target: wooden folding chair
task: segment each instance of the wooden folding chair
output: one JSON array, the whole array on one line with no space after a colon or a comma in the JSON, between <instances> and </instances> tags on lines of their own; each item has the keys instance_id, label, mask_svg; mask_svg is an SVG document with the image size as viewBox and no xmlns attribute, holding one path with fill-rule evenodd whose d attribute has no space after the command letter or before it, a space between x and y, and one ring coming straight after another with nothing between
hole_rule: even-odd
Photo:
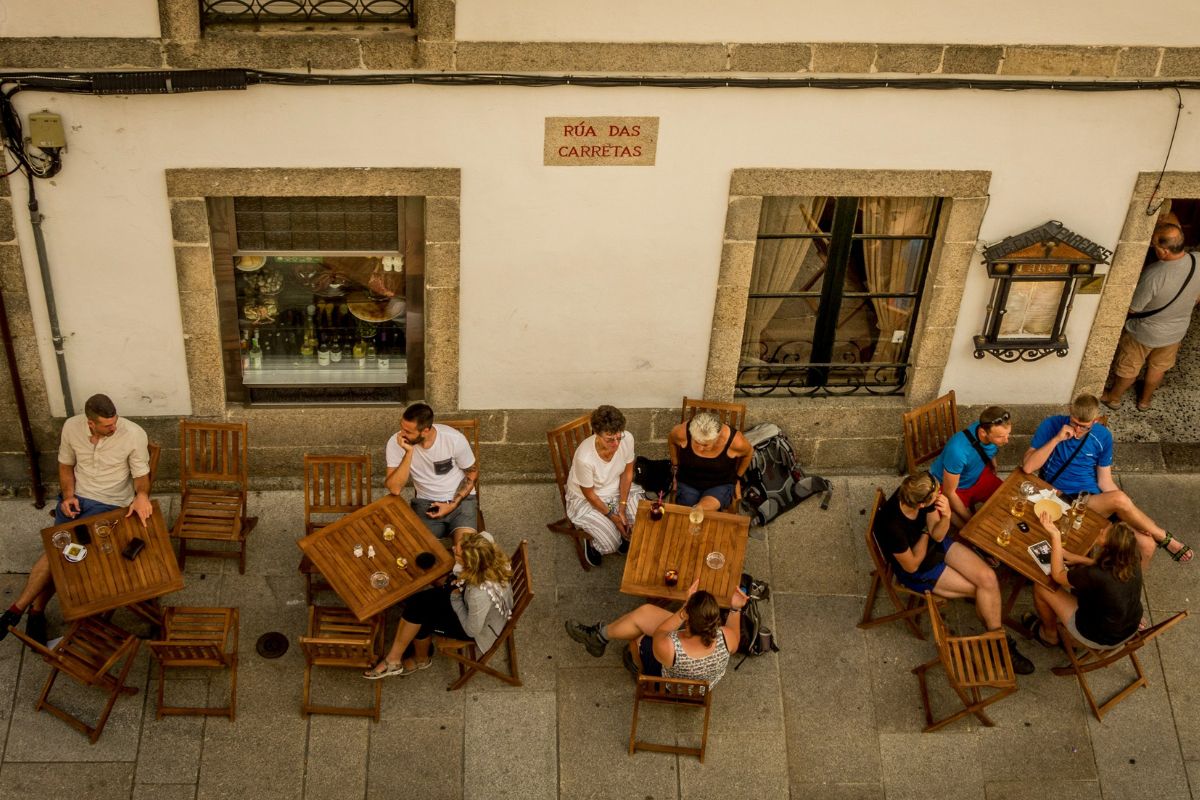
<instances>
[{"instance_id":1,"label":"wooden folding chair","mask_svg":"<svg viewBox=\"0 0 1200 800\"><path fill-rule=\"evenodd\" d=\"M305 479L304 502L305 536L334 521L331 517L341 517L372 503L371 466L370 456L364 455L344 455L316 456L305 454L304 459L304 473ZM312 605L314 594L320 591L332 591L332 587L307 555L303 555L298 568L306 583L306 605Z\"/></svg>"},{"instance_id":2,"label":"wooden folding chair","mask_svg":"<svg viewBox=\"0 0 1200 800\"><path fill-rule=\"evenodd\" d=\"M903 434L907 474L914 474L922 465L933 460L942 450L948 441L959 429L958 415L955 393L952 389L945 395L903 414Z\"/></svg>"},{"instance_id":3,"label":"wooden folding chair","mask_svg":"<svg viewBox=\"0 0 1200 800\"><path fill-rule=\"evenodd\" d=\"M1053 668L1052 672L1059 676L1076 676L1095 717L1099 720L1115 706L1139 688L1149 685L1136 654L1138 650L1176 624L1189 614L1185 610L1139 632L1123 643L1111 649L1097 650L1084 645L1073 638L1060 623L1058 627L1061 642L1070 662L1067 666ZM1085 677L1087 673L1109 666L1127 657L1133 665L1135 678L1103 703L1098 703Z\"/></svg>"},{"instance_id":4,"label":"wooden folding chair","mask_svg":"<svg viewBox=\"0 0 1200 800\"><path fill-rule=\"evenodd\" d=\"M590 414L585 414L548 432L547 436L551 459L555 474L555 478L564 512L564 517L557 521L547 524L547 528L554 532L566 534L572 537L581 567L586 571L592 569L585 556L584 543L590 540L590 535L582 529L575 526L566 515L566 487L574 455L580 444L591 435Z\"/></svg>"},{"instance_id":5,"label":"wooden folding chair","mask_svg":"<svg viewBox=\"0 0 1200 800\"><path fill-rule=\"evenodd\" d=\"M378 723L381 705L382 680L373 681L373 705L369 707L350 707L313 704L310 699L313 667L334 667L365 670L374 667L381 655L384 629L381 615L360 623L349 609L314 606L309 606L308 634L299 640L305 656L305 665L301 715L322 714L356 716L368 716Z\"/></svg>"},{"instance_id":6,"label":"wooden folding chair","mask_svg":"<svg viewBox=\"0 0 1200 800\"><path fill-rule=\"evenodd\" d=\"M969 714L974 714L983 725L990 727L995 724L982 710L1016 691L1016 679L1007 642L1007 635L1003 629L972 636L950 636L932 594L926 591L925 598L939 655L934 659L911 670L918 677L926 721L925 733L935 731ZM933 717L926 678L927 670L939 666L944 669L950 686L962 702L962 709L940 720ZM986 697L981 690L988 688L997 689Z\"/></svg>"},{"instance_id":7,"label":"wooden folding chair","mask_svg":"<svg viewBox=\"0 0 1200 800\"><path fill-rule=\"evenodd\" d=\"M680 423L687 423L698 413L704 412L711 413L717 416L721 423L730 425L733 429L744 432L746 420L746 405L739 403L729 403L699 399L691 399L685 396L682 402Z\"/></svg>"},{"instance_id":8,"label":"wooden folding chair","mask_svg":"<svg viewBox=\"0 0 1200 800\"><path fill-rule=\"evenodd\" d=\"M924 640L924 636L915 618L925 613L924 596L909 589L895 579L894 570L880 549L875 534L875 523L877 516L885 501L885 497L881 489L877 489L865 534L866 548L871 557L874 568L871 574L871 583L864 606L862 618L857 627L865 629L889 622L903 621L917 639ZM895 609L893 613L878 617L873 616L876 600L881 589L885 592ZM940 605L946 602L944 598L935 597L934 602ZM902 601L902 595L907 601Z\"/></svg>"},{"instance_id":9,"label":"wooden folding chair","mask_svg":"<svg viewBox=\"0 0 1200 800\"><path fill-rule=\"evenodd\" d=\"M231 723L235 720L237 683L239 613L237 608L183 607L168 607L163 616L163 639L146 642L153 657L159 664L159 673L156 718L160 719L165 715L226 716ZM230 675L230 696L228 705L220 707L201 707L167 706L164 699L167 668L229 669Z\"/></svg>"},{"instance_id":10,"label":"wooden folding chair","mask_svg":"<svg viewBox=\"0 0 1200 800\"><path fill-rule=\"evenodd\" d=\"M118 696L137 693L137 688L124 685L140 642L136 636L98 617L89 617L74 623L53 651L25 635L12 625L9 630L50 665L51 670L34 710L46 710L86 735L93 744L99 739ZM90 726L64 709L53 705L47 697L61 672L84 685L95 687L108 693L107 700L95 725ZM110 672L123 660L122 666L115 676Z\"/></svg>"},{"instance_id":11,"label":"wooden folding chair","mask_svg":"<svg viewBox=\"0 0 1200 800\"><path fill-rule=\"evenodd\" d=\"M711 711L712 692L706 681L647 676L643 674L637 678L629 750L631 756L638 750L661 752L697 756L700 762L704 762ZM689 708L704 708L703 728L699 747L690 747L672 744L652 743L637 739L639 709L642 702Z\"/></svg>"},{"instance_id":12,"label":"wooden folding chair","mask_svg":"<svg viewBox=\"0 0 1200 800\"><path fill-rule=\"evenodd\" d=\"M244 574L247 536L257 522L257 517L246 517L247 473L247 423L199 423L182 420L180 424L181 445L180 450L181 510L171 534L179 540L179 567L183 569L188 555L195 555L239 559L239 574ZM237 549L200 549L189 544L197 540L233 544Z\"/></svg>"},{"instance_id":13,"label":"wooden folding chair","mask_svg":"<svg viewBox=\"0 0 1200 800\"><path fill-rule=\"evenodd\" d=\"M511 616L491 647L481 657L477 656L477 649L474 640L459 640L435 635L435 645L439 653L457 662L459 675L457 679L447 687L448 691L457 690L467 683L477 672L483 672L514 686L521 686L514 635L517 624L534 596L530 577L527 540L522 540L511 560L512 574L510 584L513 593L514 605ZM489 661L503 647L507 648L509 674L505 674L489 666Z\"/></svg>"},{"instance_id":14,"label":"wooden folding chair","mask_svg":"<svg viewBox=\"0 0 1200 800\"><path fill-rule=\"evenodd\" d=\"M475 463L478 468L480 464L479 435L479 419L465 419L445 420L437 419L437 423L455 428L465 436L470 444L476 459ZM482 476L482 470L476 482L475 489L477 501L477 512L476 529L480 531L485 530L484 516L482 506L480 483Z\"/></svg>"}]
</instances>

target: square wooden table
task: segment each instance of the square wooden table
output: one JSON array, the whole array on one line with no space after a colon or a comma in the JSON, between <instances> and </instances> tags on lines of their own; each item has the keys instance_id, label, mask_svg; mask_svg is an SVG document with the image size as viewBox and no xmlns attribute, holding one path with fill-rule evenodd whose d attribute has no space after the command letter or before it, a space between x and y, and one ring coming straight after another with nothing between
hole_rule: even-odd
<instances>
[{"instance_id":1,"label":"square wooden table","mask_svg":"<svg viewBox=\"0 0 1200 800\"><path fill-rule=\"evenodd\" d=\"M995 558L1019 575L1003 607L1003 624L1026 635L1030 634L1019 621L1012 618L1011 613L1020 592L1027 582L1031 581L1052 589L1060 588L1038 565L1028 550L1028 546L1050 538L1033 511L1033 503L1029 503L1020 520L1014 520L1009 509L1010 499L1017 493L1022 482L1027 480L1041 490L1053 488L1039 477L1016 469L958 533L958 537ZM1080 528L1071 530L1062 538L1065 551L1078 555L1088 554L1099 534L1109 522L1105 517L1087 508ZM1008 547L997 544L996 537L1003 526L1010 521L1025 521L1030 531L1024 532L1014 527Z\"/></svg>"},{"instance_id":2,"label":"square wooden table","mask_svg":"<svg viewBox=\"0 0 1200 800\"><path fill-rule=\"evenodd\" d=\"M389 495L328 525L298 541L298 546L312 561L359 620L363 622L431 584L452 569L455 558L418 518L404 497ZM422 569L416 565L416 556L422 552L432 553L437 561L428 569ZM390 581L384 588L374 588L370 577L377 571L385 573ZM384 541L383 532L388 524L396 531L393 541ZM356 544L362 546L363 555L357 558L353 552ZM367 555L368 547L374 547L376 554L373 559ZM407 559L406 567L397 565L397 557Z\"/></svg>"},{"instance_id":3,"label":"square wooden table","mask_svg":"<svg viewBox=\"0 0 1200 800\"><path fill-rule=\"evenodd\" d=\"M135 515L126 519L127 509L121 508L46 528L41 533L64 620L70 621L156 598L183 588L184 583L158 502L151 500L153 512L144 527ZM92 539L85 558L77 563L69 562L52 542L53 534L63 530L70 532L75 542L74 527L87 524ZM140 554L131 562L120 553L134 536L147 542ZM97 528L103 525L113 525L109 538L112 552L104 552Z\"/></svg>"},{"instance_id":4,"label":"square wooden table","mask_svg":"<svg viewBox=\"0 0 1200 800\"><path fill-rule=\"evenodd\" d=\"M630 595L683 602L686 598L689 586L699 576L699 589L711 592L722 607L728 607L731 595L740 582L749 527L749 517L736 514L706 511L701 531L698 535L689 534L691 506L664 504L664 517L655 523L650 517L651 502L643 500L639 505L627 555L620 591ZM706 565L706 555L714 550L725 554L725 565L718 571ZM666 586L664 575L668 569L676 569L679 577L675 587Z\"/></svg>"}]
</instances>

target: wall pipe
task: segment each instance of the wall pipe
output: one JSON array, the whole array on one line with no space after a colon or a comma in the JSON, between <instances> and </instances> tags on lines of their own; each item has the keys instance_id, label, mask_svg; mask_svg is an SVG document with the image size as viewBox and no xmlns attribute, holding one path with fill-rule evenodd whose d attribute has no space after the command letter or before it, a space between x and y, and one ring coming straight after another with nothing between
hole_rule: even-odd
<instances>
[{"instance_id":1,"label":"wall pipe","mask_svg":"<svg viewBox=\"0 0 1200 800\"><path fill-rule=\"evenodd\" d=\"M19 421L29 466L35 507L39 509L45 507L46 489L41 479L39 464L39 455L33 435L12 339L11 330L2 291L0 291L0 335L2 339L14 397L18 413Z\"/></svg>"},{"instance_id":2,"label":"wall pipe","mask_svg":"<svg viewBox=\"0 0 1200 800\"><path fill-rule=\"evenodd\" d=\"M40 213L32 176L28 176L29 197L28 206L41 278L44 292L59 376L67 418L75 414L65 358L64 341L58 321L56 305L42 225L42 217Z\"/></svg>"}]
</instances>

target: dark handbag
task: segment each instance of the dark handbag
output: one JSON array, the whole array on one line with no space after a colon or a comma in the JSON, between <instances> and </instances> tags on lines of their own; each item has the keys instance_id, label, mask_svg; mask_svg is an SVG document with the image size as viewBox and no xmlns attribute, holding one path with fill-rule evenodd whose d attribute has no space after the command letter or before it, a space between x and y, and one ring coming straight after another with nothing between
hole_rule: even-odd
<instances>
[{"instance_id":1,"label":"dark handbag","mask_svg":"<svg viewBox=\"0 0 1200 800\"><path fill-rule=\"evenodd\" d=\"M650 459L643 456L636 456L634 470L634 482L640 486L650 495L665 494L671 490L672 480L672 471L670 459Z\"/></svg>"}]
</instances>

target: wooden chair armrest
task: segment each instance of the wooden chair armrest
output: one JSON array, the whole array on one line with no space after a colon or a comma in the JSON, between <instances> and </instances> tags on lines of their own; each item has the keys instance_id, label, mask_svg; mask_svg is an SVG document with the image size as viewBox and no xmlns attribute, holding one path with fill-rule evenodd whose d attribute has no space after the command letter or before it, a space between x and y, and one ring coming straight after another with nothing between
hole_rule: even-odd
<instances>
[{"instance_id":1,"label":"wooden chair armrest","mask_svg":"<svg viewBox=\"0 0 1200 800\"><path fill-rule=\"evenodd\" d=\"M29 648L50 660L59 660L60 656L54 651L29 637L23 633L14 625L9 625L9 631L26 644Z\"/></svg>"}]
</instances>

